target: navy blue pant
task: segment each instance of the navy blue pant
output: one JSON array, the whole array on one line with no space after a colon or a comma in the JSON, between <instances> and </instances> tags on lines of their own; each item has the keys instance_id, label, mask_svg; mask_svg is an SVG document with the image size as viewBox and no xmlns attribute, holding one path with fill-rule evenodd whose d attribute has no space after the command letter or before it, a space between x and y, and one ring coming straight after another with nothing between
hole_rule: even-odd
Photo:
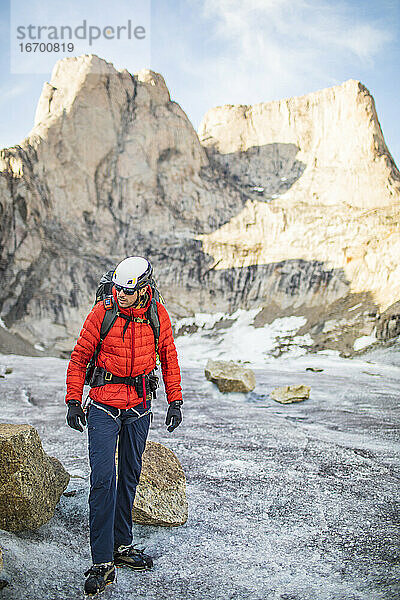
<instances>
[{"instance_id":1,"label":"navy blue pant","mask_svg":"<svg viewBox=\"0 0 400 600\"><path fill-rule=\"evenodd\" d=\"M148 397L145 409L142 403L129 410L120 410L98 402L90 405L88 416L89 457L91 470L89 504L90 541L93 564L112 561L115 547L132 544L132 508L142 466L142 459L150 424L150 413L131 422L137 413L142 414L150 408L150 400ZM116 485L115 453L118 442L118 481Z\"/></svg>"}]
</instances>

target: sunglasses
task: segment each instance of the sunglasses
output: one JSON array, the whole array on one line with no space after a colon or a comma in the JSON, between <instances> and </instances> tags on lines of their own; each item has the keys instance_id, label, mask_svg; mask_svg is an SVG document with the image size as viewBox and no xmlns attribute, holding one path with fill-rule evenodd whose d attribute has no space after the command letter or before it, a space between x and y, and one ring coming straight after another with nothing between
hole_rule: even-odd
<instances>
[{"instance_id":1,"label":"sunglasses","mask_svg":"<svg viewBox=\"0 0 400 600\"><path fill-rule=\"evenodd\" d=\"M127 295L131 295L135 294L138 290L124 287L120 285L116 284L114 284L115 288L117 292L123 291L123 293Z\"/></svg>"}]
</instances>

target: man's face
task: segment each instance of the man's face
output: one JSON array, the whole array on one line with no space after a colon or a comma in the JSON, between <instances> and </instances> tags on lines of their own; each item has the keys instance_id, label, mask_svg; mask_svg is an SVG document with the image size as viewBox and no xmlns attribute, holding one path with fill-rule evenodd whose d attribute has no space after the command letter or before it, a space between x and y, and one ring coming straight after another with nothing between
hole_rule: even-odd
<instances>
[{"instance_id":1,"label":"man's face","mask_svg":"<svg viewBox=\"0 0 400 600\"><path fill-rule=\"evenodd\" d=\"M129 308L135 306L141 298L145 295L146 291L146 287L145 287L131 295L125 294L123 290L116 291L118 303L121 307L125 308Z\"/></svg>"}]
</instances>

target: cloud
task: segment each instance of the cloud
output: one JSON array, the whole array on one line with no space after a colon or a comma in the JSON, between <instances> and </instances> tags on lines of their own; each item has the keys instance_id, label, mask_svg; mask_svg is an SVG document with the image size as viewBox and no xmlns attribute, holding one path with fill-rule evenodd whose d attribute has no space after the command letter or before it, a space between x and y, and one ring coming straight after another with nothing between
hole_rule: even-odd
<instances>
[{"instance_id":1,"label":"cloud","mask_svg":"<svg viewBox=\"0 0 400 600\"><path fill-rule=\"evenodd\" d=\"M7 86L3 86L0 90L0 104L6 103L13 99L20 97L27 92L28 86L21 82L14 85Z\"/></svg>"},{"instance_id":2,"label":"cloud","mask_svg":"<svg viewBox=\"0 0 400 600\"><path fill-rule=\"evenodd\" d=\"M362 24L358 25L354 25L348 35L343 36L340 41L343 47L347 48L351 51L362 61L367 61L372 64L374 58L381 52L384 46L392 41L394 37L391 33L368 24Z\"/></svg>"},{"instance_id":3,"label":"cloud","mask_svg":"<svg viewBox=\"0 0 400 600\"><path fill-rule=\"evenodd\" d=\"M320 49L329 48L345 53L349 51L360 60L370 59L380 51L384 43L390 40L387 30L376 24L365 21L355 13L355 7L350 4L330 3L320 0L247 0L203 0L203 13L206 18L214 20L216 33L241 51L245 57L260 58L259 52L266 54L271 51L283 56L294 51L302 53L312 50L318 53Z\"/></svg>"},{"instance_id":4,"label":"cloud","mask_svg":"<svg viewBox=\"0 0 400 600\"><path fill-rule=\"evenodd\" d=\"M366 0L363 13L351 2L329 2L321 0L232 0L193 0L193 5L199 10L208 26L208 37L214 48L214 53L201 56L185 56L181 59L187 62L187 70L192 70L197 58L197 68L206 72L218 89L219 96L229 95L229 102L246 102L251 95L251 103L301 94L342 82L342 73L352 71L352 77L364 68L371 67L386 45L394 40L394 33L390 29L390 24L379 22L368 16L368 6L372 8L372 2Z\"/></svg>"}]
</instances>

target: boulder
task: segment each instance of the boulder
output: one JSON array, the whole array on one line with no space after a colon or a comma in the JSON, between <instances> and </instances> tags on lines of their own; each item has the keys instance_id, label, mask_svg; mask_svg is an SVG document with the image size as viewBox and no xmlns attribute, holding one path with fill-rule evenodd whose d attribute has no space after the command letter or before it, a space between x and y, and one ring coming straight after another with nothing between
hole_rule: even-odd
<instances>
[{"instance_id":1,"label":"boulder","mask_svg":"<svg viewBox=\"0 0 400 600\"><path fill-rule=\"evenodd\" d=\"M291 385L275 388L271 393L271 397L276 401L282 403L289 403L298 402L309 398L310 392L310 387L305 385L299 384L301 385Z\"/></svg>"},{"instance_id":2,"label":"boulder","mask_svg":"<svg viewBox=\"0 0 400 600\"><path fill-rule=\"evenodd\" d=\"M12 532L38 528L49 520L53 516L55 507L68 484L70 477L60 462L56 458L48 456L43 450L40 438L36 430L28 424L17 425L11 424L0 424L0 528Z\"/></svg>"},{"instance_id":3,"label":"boulder","mask_svg":"<svg viewBox=\"0 0 400 600\"><path fill-rule=\"evenodd\" d=\"M188 505L186 497L186 480L184 472L176 456L171 450L156 442L147 441L143 459L142 471L137 489L132 513L134 522L149 525L174 526L182 525L188 520Z\"/></svg>"},{"instance_id":4,"label":"boulder","mask_svg":"<svg viewBox=\"0 0 400 600\"><path fill-rule=\"evenodd\" d=\"M253 371L238 364L232 361L212 360L208 360L205 370L205 374L206 378L216 384L220 392L250 392L255 388L256 382L255 376Z\"/></svg>"}]
</instances>

